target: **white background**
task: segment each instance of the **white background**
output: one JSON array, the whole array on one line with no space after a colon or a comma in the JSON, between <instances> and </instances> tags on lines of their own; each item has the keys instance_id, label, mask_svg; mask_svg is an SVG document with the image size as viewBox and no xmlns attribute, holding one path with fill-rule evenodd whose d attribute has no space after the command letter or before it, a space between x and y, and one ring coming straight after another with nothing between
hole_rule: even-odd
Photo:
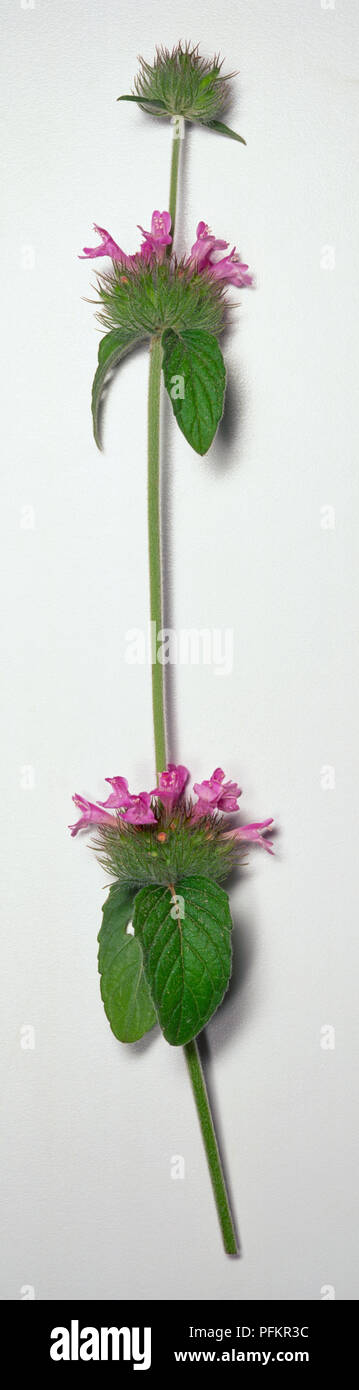
<instances>
[{"instance_id":1,"label":"white background","mask_svg":"<svg viewBox=\"0 0 359 1390\"><path fill-rule=\"evenodd\" d=\"M358 1044L356 882L358 753L355 725L358 497L355 427L358 254L355 196L358 19L354 0L323 9L319 0L222 0L218 6L184 0L179 7L140 0L130 9L120 0L37 0L33 5L4 0L3 163L8 205L2 243L4 495L1 508L4 602L2 905L4 920L1 977L4 988L5 1242L2 1295L17 1300L31 1284L38 1299L93 1298L320 1299L329 1284L339 1300L357 1298L356 1253L357 1137L351 1106ZM98 220L129 251L138 246L137 222L148 227L153 207L167 207L171 128L115 100L132 85L139 51L151 60L156 42L171 45L179 38L197 40L208 57L220 49L229 70L238 69L230 122L246 136L247 149L194 127L189 132L180 191L177 251L189 250L199 218L240 249L256 275L255 291L243 291L225 351L229 370L228 414L208 458L197 458L164 411L165 508L170 550L171 591L166 614L179 627L234 627L235 657L232 674L221 679L212 667L183 666L174 672L175 700L171 753L202 779L219 764L243 786L242 811L245 821L274 815L280 831L274 859L255 851L232 895L236 965L231 994L207 1030L207 1070L241 1235L242 1259L232 1262L223 1255L184 1058L155 1032L150 1042L126 1049L114 1040L102 1009L95 949L105 880L83 837L72 842L65 827L73 817L72 791L103 798L105 775L124 774L135 791L154 785L149 669L125 663L126 629L148 623L145 484L147 355L128 358L111 389L105 415L105 452L101 457L92 441L89 402L98 336L91 305L94 266L76 258ZM185 1158L185 1180L171 1178L171 1157ZM335 1027L335 1050L320 1047L324 1025ZM20 1046L24 1024L35 1027L35 1049ZM324 790L322 768L335 769L335 787ZM335 527L323 527L326 506L335 508ZM34 769L35 786L25 787L28 765Z\"/></svg>"}]
</instances>

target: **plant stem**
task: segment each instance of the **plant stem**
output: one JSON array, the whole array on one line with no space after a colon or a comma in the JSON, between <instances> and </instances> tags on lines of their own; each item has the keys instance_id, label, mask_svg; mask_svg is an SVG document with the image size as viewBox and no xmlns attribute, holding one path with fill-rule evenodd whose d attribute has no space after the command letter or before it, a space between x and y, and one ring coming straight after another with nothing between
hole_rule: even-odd
<instances>
[{"instance_id":1,"label":"plant stem","mask_svg":"<svg viewBox=\"0 0 359 1390\"><path fill-rule=\"evenodd\" d=\"M181 138L177 132L175 124L172 145L171 167L170 178L169 209L171 217L171 225L172 245L170 251L173 247L173 243L175 227L177 199L177 197L179 161L181 144ZM173 117L174 122L180 122L184 119L181 117Z\"/></svg>"},{"instance_id":2,"label":"plant stem","mask_svg":"<svg viewBox=\"0 0 359 1390\"><path fill-rule=\"evenodd\" d=\"M157 635L162 627L161 519L160 498L160 402L162 351L161 336L154 336L151 341L148 398L148 528L151 630L155 637L155 648L152 652L152 688L153 722L157 777L167 766L163 668L157 660ZM203 1072L196 1039L185 1045L184 1050L203 1139L226 1254L234 1255L238 1254L238 1246ZM169 209L171 215L172 249L173 245L177 199L178 175L181 140L174 133L172 150Z\"/></svg>"},{"instance_id":3,"label":"plant stem","mask_svg":"<svg viewBox=\"0 0 359 1390\"><path fill-rule=\"evenodd\" d=\"M194 1039L184 1046L184 1050L201 1129L208 1164L223 1240L225 1252L230 1255L238 1255L238 1245L227 1192L207 1091L196 1039Z\"/></svg>"},{"instance_id":4,"label":"plant stem","mask_svg":"<svg viewBox=\"0 0 359 1390\"><path fill-rule=\"evenodd\" d=\"M161 528L160 485L160 403L162 348L160 336L154 336L151 341L148 398L148 524L151 626L152 642L152 694L155 753L157 777L166 767L166 736L165 727L163 666L157 661L157 636L163 625L162 618ZM173 246L176 211L180 147L181 142L175 125L173 134L169 204L171 219L172 241L170 251Z\"/></svg>"},{"instance_id":5,"label":"plant stem","mask_svg":"<svg viewBox=\"0 0 359 1390\"><path fill-rule=\"evenodd\" d=\"M160 500L160 399L162 352L161 336L154 336L151 341L148 395L148 529L151 633L154 637L152 644L152 694L155 753L157 777L166 768L166 748L164 702L163 667L157 660L157 647L158 633L162 627L161 531Z\"/></svg>"}]
</instances>

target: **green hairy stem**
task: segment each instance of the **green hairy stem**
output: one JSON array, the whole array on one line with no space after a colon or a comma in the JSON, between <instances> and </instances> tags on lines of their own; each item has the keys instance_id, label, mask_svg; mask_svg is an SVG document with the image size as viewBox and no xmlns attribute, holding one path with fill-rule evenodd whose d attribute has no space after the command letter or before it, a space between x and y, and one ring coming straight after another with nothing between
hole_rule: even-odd
<instances>
[{"instance_id":1,"label":"green hairy stem","mask_svg":"<svg viewBox=\"0 0 359 1390\"><path fill-rule=\"evenodd\" d=\"M160 400L162 353L161 337L156 335L151 338L148 398L148 528L149 550L150 602L151 621L156 638L156 646L152 656L152 687L153 721L157 776L167 767L163 667L157 660L157 635L163 625L161 549L160 468ZM197 1044L195 1039L185 1044L184 1051L200 1125L223 1239L224 1248L227 1254L236 1255L239 1251L211 1112ZM172 149L169 209L171 216L173 238L177 204L178 177L181 142L175 125Z\"/></svg>"},{"instance_id":2,"label":"green hairy stem","mask_svg":"<svg viewBox=\"0 0 359 1390\"><path fill-rule=\"evenodd\" d=\"M161 529L160 500L160 399L162 352L161 338L154 336L151 341L148 398L148 518L150 601L151 630L155 635L155 650L152 654L152 693L156 770L158 776L166 768L166 752L163 669L157 658L157 636L162 627Z\"/></svg>"},{"instance_id":3,"label":"green hairy stem","mask_svg":"<svg viewBox=\"0 0 359 1390\"><path fill-rule=\"evenodd\" d=\"M206 1086L196 1039L185 1045L184 1050L200 1125L212 1184L223 1240L225 1252L230 1255L238 1255L238 1245L227 1192Z\"/></svg>"},{"instance_id":4,"label":"green hairy stem","mask_svg":"<svg viewBox=\"0 0 359 1390\"><path fill-rule=\"evenodd\" d=\"M172 151L170 181L169 210L171 217L171 221L172 245L174 236L177 204L178 177L181 143L180 132L182 117L173 117L174 127L174 132L172 144Z\"/></svg>"}]
</instances>

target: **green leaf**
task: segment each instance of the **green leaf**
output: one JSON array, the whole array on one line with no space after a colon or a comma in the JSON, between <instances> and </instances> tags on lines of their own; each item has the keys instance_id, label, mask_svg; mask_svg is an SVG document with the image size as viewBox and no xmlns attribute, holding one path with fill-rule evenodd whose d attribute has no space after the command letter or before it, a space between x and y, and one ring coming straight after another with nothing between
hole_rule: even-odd
<instances>
[{"instance_id":1,"label":"green leaf","mask_svg":"<svg viewBox=\"0 0 359 1390\"><path fill-rule=\"evenodd\" d=\"M100 433L100 408L103 390L109 372L115 368L123 357L145 338L143 333L139 334L129 330L115 329L106 334L100 341L98 352L98 365L93 382L92 393L92 410L94 438L99 449L103 449Z\"/></svg>"},{"instance_id":2,"label":"green leaf","mask_svg":"<svg viewBox=\"0 0 359 1390\"><path fill-rule=\"evenodd\" d=\"M198 122L204 125L208 128L227 137L246 145L246 141L239 134L235 132L225 124L215 119L203 121Z\"/></svg>"},{"instance_id":3,"label":"green leaf","mask_svg":"<svg viewBox=\"0 0 359 1390\"><path fill-rule=\"evenodd\" d=\"M132 916L134 901L134 890L113 885L103 908L103 918L99 936L98 968L101 975L101 994L107 1016L115 1036L124 1043L131 1043L139 1039L155 1025L156 1016L143 971L143 955L140 941L133 935L125 933Z\"/></svg>"},{"instance_id":4,"label":"green leaf","mask_svg":"<svg viewBox=\"0 0 359 1390\"><path fill-rule=\"evenodd\" d=\"M140 105L151 105L149 106L165 110L167 109L164 102L160 99L148 98L140 96L130 94L128 95L126 94L119 97L116 101L122 101L122 100L134 102Z\"/></svg>"},{"instance_id":5,"label":"green leaf","mask_svg":"<svg viewBox=\"0 0 359 1390\"><path fill-rule=\"evenodd\" d=\"M142 941L145 973L160 1025L167 1041L174 1045L183 1045L199 1033L220 1003L227 988L231 970L231 920L227 895L220 886L201 876L179 879L174 888L151 885L141 889L136 896L133 921Z\"/></svg>"},{"instance_id":6,"label":"green leaf","mask_svg":"<svg viewBox=\"0 0 359 1390\"><path fill-rule=\"evenodd\" d=\"M163 367L165 383L179 427L192 447L201 455L205 454L211 445L223 412L226 375L222 354L216 337L207 331L183 330L180 335L170 329L165 331L162 338L163 352Z\"/></svg>"}]
</instances>

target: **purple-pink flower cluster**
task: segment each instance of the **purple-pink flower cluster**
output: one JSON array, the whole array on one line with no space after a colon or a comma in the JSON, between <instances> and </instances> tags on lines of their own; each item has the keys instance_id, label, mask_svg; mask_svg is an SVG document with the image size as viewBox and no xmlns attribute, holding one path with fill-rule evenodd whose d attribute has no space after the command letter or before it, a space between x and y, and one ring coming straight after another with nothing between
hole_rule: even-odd
<instances>
[{"instance_id":1,"label":"purple-pink flower cluster","mask_svg":"<svg viewBox=\"0 0 359 1390\"><path fill-rule=\"evenodd\" d=\"M196 230L196 240L191 249L190 258L199 272L208 271L215 280L225 280L238 287L250 286L253 281L247 264L241 262L234 246L228 256L215 260L216 251L228 249L229 243L223 240L217 239L213 236L207 224L200 220Z\"/></svg>"},{"instance_id":2,"label":"purple-pink flower cluster","mask_svg":"<svg viewBox=\"0 0 359 1390\"><path fill-rule=\"evenodd\" d=\"M100 245L93 248L83 247L83 258L93 258L107 256L129 269L148 262L152 258L159 263L163 262L167 248L172 243L171 230L171 217L168 211L154 210L151 221L151 228L148 232L139 225L143 238L139 252L129 255L123 251L106 230L94 223L94 229L100 237ZM193 266L193 273L200 273L206 271L216 281L224 280L238 287L248 286L252 284L252 278L246 264L241 262L234 246L227 256L216 259L216 254L222 250L228 250L229 243L213 236L207 224L200 220L196 232L196 238L186 262L186 266Z\"/></svg>"},{"instance_id":3,"label":"purple-pink flower cluster","mask_svg":"<svg viewBox=\"0 0 359 1390\"><path fill-rule=\"evenodd\" d=\"M105 779L112 789L106 801L91 802L76 793L73 798L74 804L80 811L80 817L70 828L72 836L92 825L117 825L118 821L138 827L159 824L152 804L155 798L168 816L172 815L181 804L189 777L189 771L185 766L169 763L166 770L160 774L157 786L150 791L137 794L130 793L127 780L120 776ZM190 810L189 820L193 823L204 818L210 819L215 813L231 814L238 811L238 800L242 791L236 782L226 781L224 771L217 767L210 778L193 785L197 800ZM270 818L262 822L255 822L223 832L225 838L230 837L242 843L258 842L272 854L272 841L263 837L274 821ZM117 812L116 817L110 812Z\"/></svg>"}]
</instances>

